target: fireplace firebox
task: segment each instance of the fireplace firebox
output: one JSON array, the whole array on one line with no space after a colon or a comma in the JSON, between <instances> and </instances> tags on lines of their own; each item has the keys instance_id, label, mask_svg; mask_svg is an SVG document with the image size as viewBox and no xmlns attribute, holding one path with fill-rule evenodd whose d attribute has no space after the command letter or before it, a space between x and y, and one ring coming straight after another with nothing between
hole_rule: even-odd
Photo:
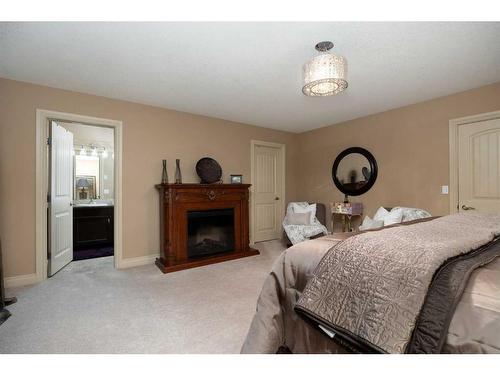
<instances>
[{"instance_id":1,"label":"fireplace firebox","mask_svg":"<svg viewBox=\"0 0 500 375\"><path fill-rule=\"evenodd\" d=\"M195 211L188 211L187 215L188 225L188 258L195 258L227 252L234 250L234 209L213 209L215 210Z\"/></svg>"},{"instance_id":2,"label":"fireplace firebox","mask_svg":"<svg viewBox=\"0 0 500 375\"><path fill-rule=\"evenodd\" d=\"M156 259L156 264L162 272L166 273L259 254L257 250L250 248L249 243L249 217L248 202L250 185L246 184L161 184L156 186L160 194L160 257Z\"/></svg>"}]
</instances>

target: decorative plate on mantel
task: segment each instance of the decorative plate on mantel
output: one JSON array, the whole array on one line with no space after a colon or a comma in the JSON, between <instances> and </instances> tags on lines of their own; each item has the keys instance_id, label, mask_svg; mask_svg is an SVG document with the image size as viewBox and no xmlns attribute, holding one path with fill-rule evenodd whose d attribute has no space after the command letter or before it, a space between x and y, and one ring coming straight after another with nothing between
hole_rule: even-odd
<instances>
[{"instance_id":1,"label":"decorative plate on mantel","mask_svg":"<svg viewBox=\"0 0 500 375\"><path fill-rule=\"evenodd\" d=\"M216 183L221 181L222 174L222 170L218 162L212 158L204 157L197 162L196 167L196 171L201 180L200 183L203 184L207 184Z\"/></svg>"}]
</instances>

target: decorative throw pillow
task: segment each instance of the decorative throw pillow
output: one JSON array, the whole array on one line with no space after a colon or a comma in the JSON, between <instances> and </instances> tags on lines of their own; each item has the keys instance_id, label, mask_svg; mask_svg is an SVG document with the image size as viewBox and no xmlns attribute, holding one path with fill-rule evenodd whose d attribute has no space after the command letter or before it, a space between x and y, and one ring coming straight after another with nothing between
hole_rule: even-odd
<instances>
[{"instance_id":1,"label":"decorative throw pillow","mask_svg":"<svg viewBox=\"0 0 500 375\"><path fill-rule=\"evenodd\" d=\"M372 219L368 216L365 216L362 225L359 226L359 230L364 230L375 229L380 228L384 226L384 221L382 220L376 220Z\"/></svg>"},{"instance_id":2,"label":"decorative throw pillow","mask_svg":"<svg viewBox=\"0 0 500 375\"><path fill-rule=\"evenodd\" d=\"M391 211L391 212L396 211L401 211L402 213L402 220L403 222L420 219L424 218L431 217L430 213L424 210L418 208L400 207L394 207Z\"/></svg>"},{"instance_id":3,"label":"decorative throw pillow","mask_svg":"<svg viewBox=\"0 0 500 375\"><path fill-rule=\"evenodd\" d=\"M383 220L384 222L384 226L400 223L402 222L403 214L404 213L400 210L391 210L391 212L388 212L388 214L384 216Z\"/></svg>"},{"instance_id":4,"label":"decorative throw pillow","mask_svg":"<svg viewBox=\"0 0 500 375\"><path fill-rule=\"evenodd\" d=\"M385 216L389 214L389 211L384 208L385 207L380 207L375 214L373 218L373 220L381 220L383 221Z\"/></svg>"},{"instance_id":5,"label":"decorative throw pillow","mask_svg":"<svg viewBox=\"0 0 500 375\"><path fill-rule=\"evenodd\" d=\"M295 213L289 213L288 217L287 218L288 224L293 225L310 225L310 221L311 213L312 212L298 213L293 212Z\"/></svg>"},{"instance_id":6,"label":"decorative throw pillow","mask_svg":"<svg viewBox=\"0 0 500 375\"><path fill-rule=\"evenodd\" d=\"M314 219L316 216L316 204L309 204L308 206L304 207L294 204L293 207L293 212L296 213L306 213L310 212L311 213L310 218L310 225L313 225L314 223Z\"/></svg>"}]
</instances>

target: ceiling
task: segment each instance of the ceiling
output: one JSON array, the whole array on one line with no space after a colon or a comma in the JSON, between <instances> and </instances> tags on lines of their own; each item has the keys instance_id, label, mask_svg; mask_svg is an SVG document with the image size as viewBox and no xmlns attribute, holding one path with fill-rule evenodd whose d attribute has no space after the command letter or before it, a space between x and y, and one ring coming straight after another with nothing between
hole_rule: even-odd
<instances>
[{"instance_id":1,"label":"ceiling","mask_svg":"<svg viewBox=\"0 0 500 375\"><path fill-rule=\"evenodd\" d=\"M276 129L300 132L500 81L500 23L451 22L447 23L359 23L97 23L0 23L0 77L23 81L162 107ZM321 40L332 40L335 45L333 52L347 57L349 87L344 93L331 97L306 97L301 93L302 65L315 54L314 45Z\"/></svg>"},{"instance_id":2,"label":"ceiling","mask_svg":"<svg viewBox=\"0 0 500 375\"><path fill-rule=\"evenodd\" d=\"M73 142L75 146L91 146L89 145L104 147L109 150L114 150L114 129L112 128L78 124L79 123L68 123L57 121L58 124L73 133Z\"/></svg>"}]
</instances>

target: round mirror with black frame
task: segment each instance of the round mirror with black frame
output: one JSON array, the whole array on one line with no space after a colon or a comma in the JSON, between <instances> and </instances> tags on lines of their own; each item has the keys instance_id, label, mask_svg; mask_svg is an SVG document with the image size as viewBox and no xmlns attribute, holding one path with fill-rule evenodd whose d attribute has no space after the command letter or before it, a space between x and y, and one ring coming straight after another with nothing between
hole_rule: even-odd
<instances>
[{"instance_id":1,"label":"round mirror with black frame","mask_svg":"<svg viewBox=\"0 0 500 375\"><path fill-rule=\"evenodd\" d=\"M333 164L332 171L332 178L335 185L345 196L345 202L349 196L358 196L367 192L374 184L376 180L378 172L378 168L377 163L373 155L366 149L359 147L351 147L341 152L336 158Z\"/></svg>"}]
</instances>

